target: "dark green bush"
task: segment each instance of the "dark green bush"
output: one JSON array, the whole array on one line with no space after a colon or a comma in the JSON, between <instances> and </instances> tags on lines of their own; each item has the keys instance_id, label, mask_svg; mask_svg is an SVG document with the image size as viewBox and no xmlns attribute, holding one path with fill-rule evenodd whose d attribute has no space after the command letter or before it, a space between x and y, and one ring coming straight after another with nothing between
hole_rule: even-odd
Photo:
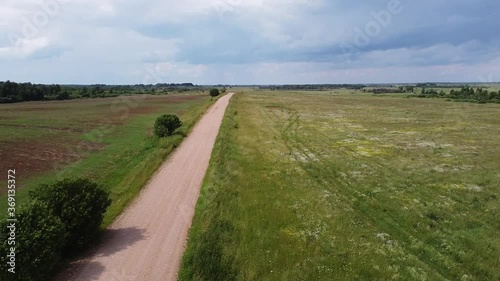
<instances>
[{"instance_id":1,"label":"dark green bush","mask_svg":"<svg viewBox=\"0 0 500 281\"><path fill-rule=\"evenodd\" d=\"M175 130L182 126L182 122L180 120L176 115L166 114L157 118L157 119L154 126L154 133L159 137L165 137L169 136L173 134Z\"/></svg>"},{"instance_id":2,"label":"dark green bush","mask_svg":"<svg viewBox=\"0 0 500 281\"><path fill-rule=\"evenodd\" d=\"M17 215L17 222L15 222L15 245L8 245L8 239L10 235L10 231L7 227L10 223L3 219L0 223L0 242L0 267L2 280L17 281L31 281L48 280L51 276L58 265L61 259L62 250L65 244L67 233L64 225L60 219L52 214L44 203L34 201L21 210ZM7 263L11 260L7 256L10 252L10 247L15 247L15 273L11 273L7 271L10 267Z\"/></svg>"},{"instance_id":3,"label":"dark green bush","mask_svg":"<svg viewBox=\"0 0 500 281\"><path fill-rule=\"evenodd\" d=\"M210 90L210 95L211 97L215 97L219 95L220 95L220 93L218 89L215 88Z\"/></svg>"},{"instance_id":4,"label":"dark green bush","mask_svg":"<svg viewBox=\"0 0 500 281\"><path fill-rule=\"evenodd\" d=\"M48 185L43 185L31 193L32 198L45 203L53 215L57 216L64 224L68 233L68 237L64 249L64 255L70 256L78 251L83 249L92 243L99 231L103 216L107 208L111 203L108 192L103 189L95 183L85 179L65 179Z\"/></svg>"}]
</instances>

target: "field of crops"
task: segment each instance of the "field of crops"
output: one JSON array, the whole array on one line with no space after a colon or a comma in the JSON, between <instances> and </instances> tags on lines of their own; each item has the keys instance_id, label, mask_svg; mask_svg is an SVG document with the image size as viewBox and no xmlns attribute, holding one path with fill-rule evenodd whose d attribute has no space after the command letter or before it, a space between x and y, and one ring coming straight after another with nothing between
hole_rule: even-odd
<instances>
[{"instance_id":1,"label":"field of crops","mask_svg":"<svg viewBox=\"0 0 500 281\"><path fill-rule=\"evenodd\" d=\"M181 95L155 96L151 95L124 96L112 98L41 102L29 102L0 105L0 172L15 168L17 177L17 198L20 205L26 198L29 190L44 182L51 181L65 177L87 177L97 181L110 191L113 202L105 217L105 224L109 224L134 197L168 155L180 142L211 102L209 96L193 93ZM161 140L153 136L152 130L156 117L167 112L179 115L184 124L174 136ZM0 210L3 215L7 205L2 203Z\"/></svg>"},{"instance_id":2,"label":"field of crops","mask_svg":"<svg viewBox=\"0 0 500 281\"><path fill-rule=\"evenodd\" d=\"M401 96L376 96L363 94L316 92L246 91L233 97L220 132L198 203L180 276L182 280L500 280L500 171L500 105L447 102L441 99L412 99Z\"/></svg>"}]
</instances>

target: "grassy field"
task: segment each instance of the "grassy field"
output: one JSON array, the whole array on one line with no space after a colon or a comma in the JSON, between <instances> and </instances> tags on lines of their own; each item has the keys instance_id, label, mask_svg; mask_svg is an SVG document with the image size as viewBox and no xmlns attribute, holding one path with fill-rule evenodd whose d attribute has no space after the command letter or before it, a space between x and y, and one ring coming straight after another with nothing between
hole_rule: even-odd
<instances>
[{"instance_id":1,"label":"grassy field","mask_svg":"<svg viewBox=\"0 0 500 281\"><path fill-rule=\"evenodd\" d=\"M135 196L167 156L180 142L211 102L208 95L189 94L183 95L151 96L151 95L53 102L28 102L16 104L0 105L0 171L7 173L7 169L16 169L17 181L17 198L18 206L27 200L28 192L43 182L49 182L64 177L89 177L100 183L111 192L113 202L105 216L104 226L109 224ZM161 140L153 136L152 129L156 117L167 112L179 115L184 124L174 136ZM0 204L0 213L4 216L7 204ZM0 200L6 202L4 188Z\"/></svg>"},{"instance_id":2,"label":"grassy field","mask_svg":"<svg viewBox=\"0 0 500 281\"><path fill-rule=\"evenodd\" d=\"M253 91L236 94L231 101L215 147L199 200L180 274L180 280L500 280L500 105L490 104L455 103L437 99L414 99L368 95L334 94L327 92L276 92Z\"/></svg>"}]
</instances>

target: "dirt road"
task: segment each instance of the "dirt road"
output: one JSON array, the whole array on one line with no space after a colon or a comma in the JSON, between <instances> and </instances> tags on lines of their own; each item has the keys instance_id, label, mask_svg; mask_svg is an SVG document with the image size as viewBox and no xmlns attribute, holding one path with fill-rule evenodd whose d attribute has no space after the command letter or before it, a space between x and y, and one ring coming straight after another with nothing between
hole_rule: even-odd
<instances>
[{"instance_id":1,"label":"dirt road","mask_svg":"<svg viewBox=\"0 0 500 281\"><path fill-rule=\"evenodd\" d=\"M180 263L201 185L207 169L212 150L225 111L232 93L219 99L208 111L193 129L191 133L153 177L134 202L108 229L101 245L86 259L75 262L64 272L56 280L70 280L87 281L91 280L114 281L140 281L175 280Z\"/></svg>"}]
</instances>

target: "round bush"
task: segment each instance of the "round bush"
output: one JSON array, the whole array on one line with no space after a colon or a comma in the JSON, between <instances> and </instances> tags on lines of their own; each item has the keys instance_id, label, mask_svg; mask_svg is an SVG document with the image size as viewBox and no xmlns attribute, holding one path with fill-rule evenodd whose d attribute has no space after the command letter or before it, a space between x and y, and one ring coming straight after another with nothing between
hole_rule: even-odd
<instances>
[{"instance_id":1,"label":"round bush","mask_svg":"<svg viewBox=\"0 0 500 281\"><path fill-rule=\"evenodd\" d=\"M215 97L219 95L220 95L220 93L218 89L215 88L210 90L210 95L211 97Z\"/></svg>"},{"instance_id":2,"label":"round bush","mask_svg":"<svg viewBox=\"0 0 500 281\"><path fill-rule=\"evenodd\" d=\"M0 233L0 267L2 280L23 281L36 281L49 279L60 262L63 249L67 237L67 233L64 225L60 219L52 214L46 205L36 201L31 203L21 210L17 215L17 221L15 224L15 244L12 243L12 239L8 240L10 236L10 228L14 226L9 222L3 219L0 223L1 232ZM15 247L15 273L7 272L10 267L8 264L12 259L6 255L11 255L11 247Z\"/></svg>"},{"instance_id":3,"label":"round bush","mask_svg":"<svg viewBox=\"0 0 500 281\"><path fill-rule=\"evenodd\" d=\"M95 183L85 179L64 179L49 185L42 185L36 191L31 194L32 198L45 203L53 215L57 216L64 224L68 233L68 237L64 249L64 254L70 256L76 253L92 243L99 231L103 216L107 208L111 203L108 192L103 189Z\"/></svg>"},{"instance_id":4,"label":"round bush","mask_svg":"<svg viewBox=\"0 0 500 281\"><path fill-rule=\"evenodd\" d=\"M182 122L180 120L176 115L166 114L157 118L154 128L154 133L159 137L165 137L169 136L173 134L175 130L182 126Z\"/></svg>"}]
</instances>

